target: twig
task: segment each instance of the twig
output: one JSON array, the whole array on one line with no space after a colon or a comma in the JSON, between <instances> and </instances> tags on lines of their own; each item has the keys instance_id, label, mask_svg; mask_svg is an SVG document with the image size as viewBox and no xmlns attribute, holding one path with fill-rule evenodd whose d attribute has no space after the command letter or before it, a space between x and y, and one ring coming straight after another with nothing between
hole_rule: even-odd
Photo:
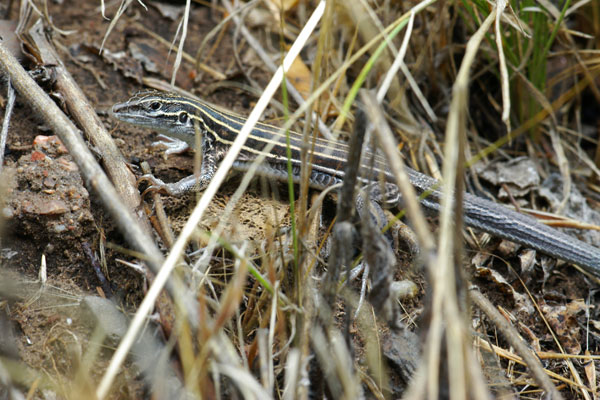
<instances>
[{"instance_id":1,"label":"twig","mask_svg":"<svg viewBox=\"0 0 600 400\"><path fill-rule=\"evenodd\" d=\"M151 238L142 230L129 210L121 201L118 194L82 139L78 130L74 125L49 97L33 80L13 56L6 49L0 41L0 65L10 76L13 85L18 92L43 119L60 138L69 151L78 166L85 181L98 195L132 246L148 256L148 262L154 270L158 270L162 260L162 256L159 250L154 246Z\"/></svg>"},{"instance_id":2,"label":"twig","mask_svg":"<svg viewBox=\"0 0 600 400\"><path fill-rule=\"evenodd\" d=\"M88 242L83 241L81 245L97 277L100 282L102 290L105 296L110 299L113 295L112 290L108 281L106 277L103 272L99 262L96 256L92 250Z\"/></svg>"},{"instance_id":3,"label":"twig","mask_svg":"<svg viewBox=\"0 0 600 400\"><path fill-rule=\"evenodd\" d=\"M134 210L141 202L140 196L136 186L136 179L126 165L125 160L85 96L63 64L54 48L48 41L43 30L43 23L39 19L26 35L30 46L37 48L38 60L42 65L51 65L56 81L56 87L64 95L64 99L70 112L92 142L101 155L103 164L117 191L130 210ZM150 233L149 222L143 217L139 219L146 231Z\"/></svg>"},{"instance_id":4,"label":"twig","mask_svg":"<svg viewBox=\"0 0 600 400\"><path fill-rule=\"evenodd\" d=\"M154 206L158 226L155 225L155 227L159 233L167 248L171 248L175 240L173 232L170 225L169 226L168 218L165 212L163 203L162 198L158 192L153 192L152 199ZM149 164L145 161L141 164L142 172L146 174L152 173Z\"/></svg>"},{"instance_id":5,"label":"twig","mask_svg":"<svg viewBox=\"0 0 600 400\"><path fill-rule=\"evenodd\" d=\"M562 397L544 370L539 360L526 345L514 327L510 325L485 296L477 290L470 290L469 294L471 299L490 319L503 336L522 358L529 368L533 377L540 387L554 400L560 400Z\"/></svg>"},{"instance_id":6,"label":"twig","mask_svg":"<svg viewBox=\"0 0 600 400\"><path fill-rule=\"evenodd\" d=\"M77 165L83 178L87 185L98 197L119 228L130 245L145 255L147 264L155 273L159 270L163 260L162 255L149 235L142 229L130 210L121 200L114 187L89 150L76 127L40 87L35 82L0 41L0 67L10 76L13 86L23 99L29 103L34 112L38 114L66 146ZM173 278L168 284L167 288L179 306L185 311L190 307L184 308L182 283ZM198 315L190 311L188 314L193 316Z\"/></svg>"}]
</instances>

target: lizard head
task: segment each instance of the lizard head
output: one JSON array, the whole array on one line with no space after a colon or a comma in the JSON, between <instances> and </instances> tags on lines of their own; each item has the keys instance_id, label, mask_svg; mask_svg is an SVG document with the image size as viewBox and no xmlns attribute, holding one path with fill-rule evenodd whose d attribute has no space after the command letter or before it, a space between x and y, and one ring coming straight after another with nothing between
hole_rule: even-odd
<instances>
[{"instance_id":1,"label":"lizard head","mask_svg":"<svg viewBox=\"0 0 600 400\"><path fill-rule=\"evenodd\" d=\"M192 116L193 116L194 107L187 98L174 93L151 90L147 90L139 92L125 102L115 104L112 109L112 113L115 118L121 121L140 126L151 128L165 135L189 142L194 140L195 130Z\"/></svg>"}]
</instances>

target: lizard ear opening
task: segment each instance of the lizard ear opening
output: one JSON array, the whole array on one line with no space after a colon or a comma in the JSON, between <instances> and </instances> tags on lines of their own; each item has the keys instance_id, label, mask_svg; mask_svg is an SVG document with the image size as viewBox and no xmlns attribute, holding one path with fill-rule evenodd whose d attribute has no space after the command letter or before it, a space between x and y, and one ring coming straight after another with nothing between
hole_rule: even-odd
<instances>
[{"instance_id":1,"label":"lizard ear opening","mask_svg":"<svg viewBox=\"0 0 600 400\"><path fill-rule=\"evenodd\" d=\"M181 113L180 113L178 118L180 123L184 124L187 123L189 118L187 113L183 112Z\"/></svg>"}]
</instances>

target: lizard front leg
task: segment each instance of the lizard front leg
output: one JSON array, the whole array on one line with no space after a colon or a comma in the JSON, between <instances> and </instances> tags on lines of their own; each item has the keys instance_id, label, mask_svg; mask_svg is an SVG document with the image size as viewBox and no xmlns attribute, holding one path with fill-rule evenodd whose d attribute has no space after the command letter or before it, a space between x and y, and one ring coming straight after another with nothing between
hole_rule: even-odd
<instances>
[{"instance_id":1,"label":"lizard front leg","mask_svg":"<svg viewBox=\"0 0 600 400\"><path fill-rule=\"evenodd\" d=\"M166 147L165 153L165 157L171 154L180 154L186 152L190 148L188 144L181 140L162 134L160 134L155 142L152 143L152 147Z\"/></svg>"},{"instance_id":2,"label":"lizard front leg","mask_svg":"<svg viewBox=\"0 0 600 400\"><path fill-rule=\"evenodd\" d=\"M158 178L151 174L144 175L138 180L138 184L141 182L147 182L151 185L143 192L142 196L145 196L147 193L156 191L176 196L191 191L199 192L205 190L212 179L225 153L224 151L217 151L217 149L207 146L203 146L204 148L201 169L199 175L191 175L180 180L174 183L166 183Z\"/></svg>"}]
</instances>

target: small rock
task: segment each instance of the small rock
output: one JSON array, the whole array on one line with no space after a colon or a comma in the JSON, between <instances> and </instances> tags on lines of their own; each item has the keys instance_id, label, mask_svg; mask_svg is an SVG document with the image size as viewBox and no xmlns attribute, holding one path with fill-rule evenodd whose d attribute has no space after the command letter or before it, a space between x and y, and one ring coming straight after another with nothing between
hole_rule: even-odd
<instances>
[{"instance_id":1,"label":"small rock","mask_svg":"<svg viewBox=\"0 0 600 400\"><path fill-rule=\"evenodd\" d=\"M13 209L12 208L7 206L7 207L2 208L2 217L4 217L6 219L11 219L14 215Z\"/></svg>"},{"instance_id":2,"label":"small rock","mask_svg":"<svg viewBox=\"0 0 600 400\"><path fill-rule=\"evenodd\" d=\"M40 202L36 205L38 210L38 213L42 215L57 215L66 213L68 211L68 207L64 201L58 199L54 199L46 202Z\"/></svg>"}]
</instances>

